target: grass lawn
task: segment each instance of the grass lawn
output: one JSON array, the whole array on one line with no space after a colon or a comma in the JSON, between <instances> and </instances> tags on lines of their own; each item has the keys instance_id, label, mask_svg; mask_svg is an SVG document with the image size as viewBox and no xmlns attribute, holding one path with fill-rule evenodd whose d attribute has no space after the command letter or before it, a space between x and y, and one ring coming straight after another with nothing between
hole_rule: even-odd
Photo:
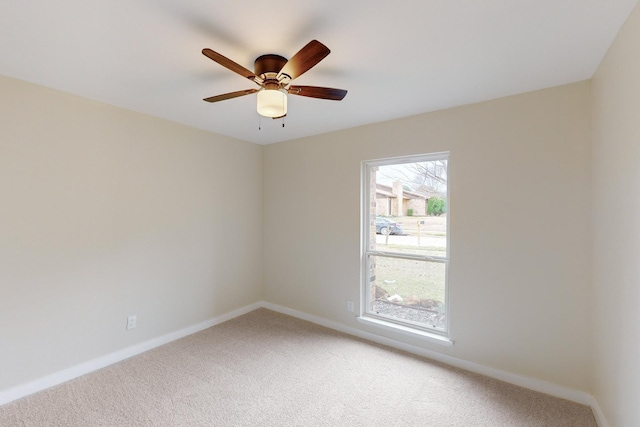
<instances>
[{"instance_id":1,"label":"grass lawn","mask_svg":"<svg viewBox=\"0 0 640 427\"><path fill-rule=\"evenodd\" d=\"M445 299L445 277L446 271L444 263L429 262L374 256L376 265L376 284L384 289L391 295L397 294L401 296L405 301L410 298L427 299L433 299L444 303Z\"/></svg>"}]
</instances>

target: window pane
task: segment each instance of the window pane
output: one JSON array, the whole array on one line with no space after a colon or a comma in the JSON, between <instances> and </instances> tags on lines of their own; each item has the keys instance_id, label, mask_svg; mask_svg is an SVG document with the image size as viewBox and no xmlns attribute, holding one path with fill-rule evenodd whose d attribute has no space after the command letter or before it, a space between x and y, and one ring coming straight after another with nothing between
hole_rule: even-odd
<instances>
[{"instance_id":1,"label":"window pane","mask_svg":"<svg viewBox=\"0 0 640 427\"><path fill-rule=\"evenodd\" d=\"M370 255L370 277L369 312L375 314L397 320L413 322L429 328L433 328L444 331L446 327L445 297L446 293L446 263L402 259Z\"/></svg>"},{"instance_id":2,"label":"window pane","mask_svg":"<svg viewBox=\"0 0 640 427\"><path fill-rule=\"evenodd\" d=\"M370 241L370 250L423 255L447 258L446 216L440 217L427 217L417 218L413 217L393 218L386 218L376 217L376 230ZM387 232L387 228L403 231L397 234L391 234Z\"/></svg>"},{"instance_id":3,"label":"window pane","mask_svg":"<svg viewBox=\"0 0 640 427\"><path fill-rule=\"evenodd\" d=\"M369 249L381 251L407 253L443 257L447 257L447 222L446 207L447 193L447 159L395 164L372 167L370 171L370 183L371 200Z\"/></svg>"}]
</instances>

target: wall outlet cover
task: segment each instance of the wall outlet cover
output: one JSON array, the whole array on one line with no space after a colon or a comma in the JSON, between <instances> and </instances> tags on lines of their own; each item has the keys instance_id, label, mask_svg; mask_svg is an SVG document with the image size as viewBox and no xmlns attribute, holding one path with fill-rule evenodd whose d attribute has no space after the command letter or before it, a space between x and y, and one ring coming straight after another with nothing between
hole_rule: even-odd
<instances>
[{"instance_id":1,"label":"wall outlet cover","mask_svg":"<svg viewBox=\"0 0 640 427\"><path fill-rule=\"evenodd\" d=\"M127 321L127 330L129 330L135 328L137 323L137 317L134 315L130 316L128 316Z\"/></svg>"}]
</instances>

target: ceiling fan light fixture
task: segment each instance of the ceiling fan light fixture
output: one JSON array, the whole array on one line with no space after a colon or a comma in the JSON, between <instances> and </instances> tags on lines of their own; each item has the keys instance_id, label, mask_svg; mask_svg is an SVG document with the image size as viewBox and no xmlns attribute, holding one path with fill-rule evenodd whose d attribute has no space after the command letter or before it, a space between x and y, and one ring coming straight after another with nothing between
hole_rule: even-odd
<instances>
[{"instance_id":1,"label":"ceiling fan light fixture","mask_svg":"<svg viewBox=\"0 0 640 427\"><path fill-rule=\"evenodd\" d=\"M275 89L262 89L257 94L257 113L263 116L272 118L277 117L281 117L287 114L287 98L286 94L283 90Z\"/></svg>"},{"instance_id":2,"label":"ceiling fan light fixture","mask_svg":"<svg viewBox=\"0 0 640 427\"><path fill-rule=\"evenodd\" d=\"M267 54L259 56L254 62L255 73L228 58L208 48L202 50L203 55L233 72L257 84L260 88L242 90L204 98L204 101L212 103L257 93L257 111L259 115L271 118L283 118L287 113L287 94L312 98L330 100L342 100L347 94L347 90L315 86L290 86L290 82L315 66L330 53L329 49L317 40L312 40L288 60L282 56L274 54Z\"/></svg>"}]
</instances>

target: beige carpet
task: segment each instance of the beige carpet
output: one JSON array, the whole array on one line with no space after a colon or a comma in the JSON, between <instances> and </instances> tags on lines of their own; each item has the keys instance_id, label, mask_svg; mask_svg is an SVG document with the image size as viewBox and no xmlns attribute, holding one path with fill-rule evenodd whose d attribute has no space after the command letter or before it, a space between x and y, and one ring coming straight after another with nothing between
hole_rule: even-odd
<instances>
[{"instance_id":1,"label":"beige carpet","mask_svg":"<svg viewBox=\"0 0 640 427\"><path fill-rule=\"evenodd\" d=\"M440 364L341 334L322 327L264 309L261 309L112 366L7 405L0 407L0 426L84 426L385 426L529 426L555 426L597 427L589 408Z\"/></svg>"}]
</instances>

